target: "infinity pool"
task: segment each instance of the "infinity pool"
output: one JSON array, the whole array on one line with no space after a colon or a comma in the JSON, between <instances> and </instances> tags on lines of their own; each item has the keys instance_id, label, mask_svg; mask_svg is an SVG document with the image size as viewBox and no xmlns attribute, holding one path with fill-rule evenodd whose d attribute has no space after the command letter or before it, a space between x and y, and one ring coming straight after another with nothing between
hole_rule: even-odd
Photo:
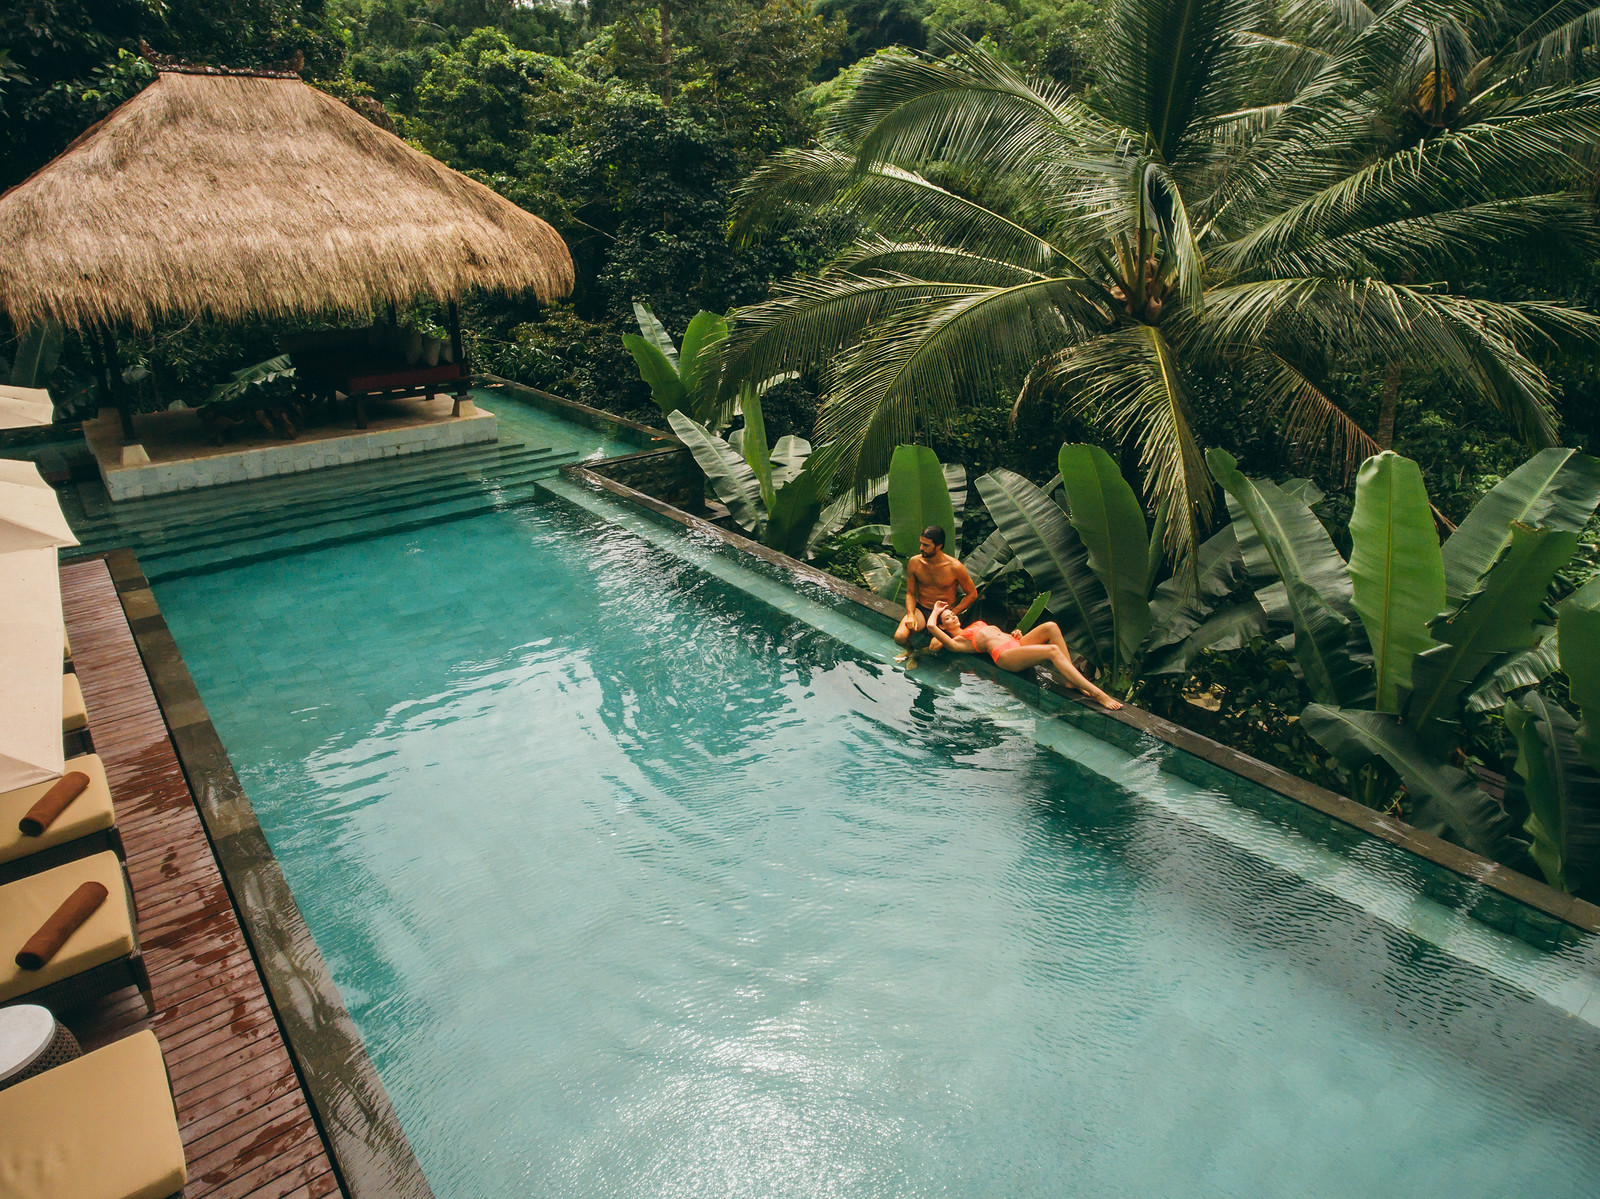
<instances>
[{"instance_id":1,"label":"infinity pool","mask_svg":"<svg viewBox=\"0 0 1600 1199\"><path fill-rule=\"evenodd\" d=\"M881 633L846 636L833 610L773 607L658 538L554 498L548 503L161 584L158 599L436 1194L445 1199L527 1196L1360 1196L1592 1196L1600 1183L1600 1031L1510 985L1496 969L1471 965L1266 862L1176 811L1043 746L997 683L947 666L919 681L892 668Z\"/></svg>"}]
</instances>

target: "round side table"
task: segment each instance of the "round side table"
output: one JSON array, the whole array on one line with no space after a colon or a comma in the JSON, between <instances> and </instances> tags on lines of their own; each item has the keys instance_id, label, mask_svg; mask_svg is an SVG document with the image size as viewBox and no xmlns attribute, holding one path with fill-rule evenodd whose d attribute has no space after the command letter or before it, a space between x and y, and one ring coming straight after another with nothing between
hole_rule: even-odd
<instances>
[{"instance_id":1,"label":"round side table","mask_svg":"<svg viewBox=\"0 0 1600 1199\"><path fill-rule=\"evenodd\" d=\"M70 1031L58 1023L47 1009L36 1005L18 1005L0 1009L0 1090L81 1056L81 1050Z\"/></svg>"}]
</instances>

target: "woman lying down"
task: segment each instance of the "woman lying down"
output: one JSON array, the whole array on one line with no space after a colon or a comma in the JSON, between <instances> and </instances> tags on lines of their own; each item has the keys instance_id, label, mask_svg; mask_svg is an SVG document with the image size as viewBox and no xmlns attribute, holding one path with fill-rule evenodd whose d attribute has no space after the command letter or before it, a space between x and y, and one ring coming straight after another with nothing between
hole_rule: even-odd
<instances>
[{"instance_id":1,"label":"woman lying down","mask_svg":"<svg viewBox=\"0 0 1600 1199\"><path fill-rule=\"evenodd\" d=\"M934 603L927 629L939 644L957 653L987 652L1001 669L1018 672L1039 664L1049 664L1063 680L1109 710L1120 709L1123 705L1098 687L1075 667L1058 625L1053 622L1041 623L1025 634L1007 633L982 621L975 621L964 627L944 601Z\"/></svg>"}]
</instances>

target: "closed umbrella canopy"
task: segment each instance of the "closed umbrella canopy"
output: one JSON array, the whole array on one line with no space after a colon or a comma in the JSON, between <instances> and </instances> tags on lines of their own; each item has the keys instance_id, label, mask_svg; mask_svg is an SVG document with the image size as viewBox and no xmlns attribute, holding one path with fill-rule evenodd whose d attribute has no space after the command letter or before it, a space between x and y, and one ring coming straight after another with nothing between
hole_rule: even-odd
<instances>
[{"instance_id":1,"label":"closed umbrella canopy","mask_svg":"<svg viewBox=\"0 0 1600 1199\"><path fill-rule=\"evenodd\" d=\"M58 777L64 769L62 726L62 668L63 622L56 552L53 546L0 553L0 791L8 791Z\"/></svg>"},{"instance_id":2,"label":"closed umbrella canopy","mask_svg":"<svg viewBox=\"0 0 1600 1199\"><path fill-rule=\"evenodd\" d=\"M0 428L18 428L50 425L53 420L54 404L47 390L6 385L0 385Z\"/></svg>"},{"instance_id":3,"label":"closed umbrella canopy","mask_svg":"<svg viewBox=\"0 0 1600 1199\"><path fill-rule=\"evenodd\" d=\"M79 544L63 516L55 490L42 479L35 464L30 461L0 459L0 555L27 549L52 548Z\"/></svg>"}]
</instances>

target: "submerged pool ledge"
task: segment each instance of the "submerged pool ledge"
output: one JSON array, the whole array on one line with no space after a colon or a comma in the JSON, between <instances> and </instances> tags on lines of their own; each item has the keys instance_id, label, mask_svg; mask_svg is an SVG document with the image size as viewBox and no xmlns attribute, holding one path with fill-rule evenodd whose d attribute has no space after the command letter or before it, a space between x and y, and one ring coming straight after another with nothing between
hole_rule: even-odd
<instances>
[{"instance_id":1,"label":"submerged pool ledge","mask_svg":"<svg viewBox=\"0 0 1600 1199\"><path fill-rule=\"evenodd\" d=\"M1181 755L1187 755L1399 849L1587 934L1600 934L1600 908L1400 821L1130 704L1113 713L1099 709L1044 669L1038 671L1039 686L1064 702L1063 715L1080 728L1094 723L1091 734L1137 756L1145 746L1138 743L1145 738L1180 751L1180 760L1164 760L1160 768L1182 777L1195 772L1186 770ZM762 561L890 622L902 614L899 605L601 474L586 464L563 467L562 475L584 487L607 494Z\"/></svg>"},{"instance_id":2,"label":"submerged pool ledge","mask_svg":"<svg viewBox=\"0 0 1600 1199\"><path fill-rule=\"evenodd\" d=\"M290 1049L290 1055L334 1159L344 1192L352 1199L433 1199L433 1193L331 974L312 937L133 551L122 549L105 554L105 562L245 935Z\"/></svg>"}]
</instances>

